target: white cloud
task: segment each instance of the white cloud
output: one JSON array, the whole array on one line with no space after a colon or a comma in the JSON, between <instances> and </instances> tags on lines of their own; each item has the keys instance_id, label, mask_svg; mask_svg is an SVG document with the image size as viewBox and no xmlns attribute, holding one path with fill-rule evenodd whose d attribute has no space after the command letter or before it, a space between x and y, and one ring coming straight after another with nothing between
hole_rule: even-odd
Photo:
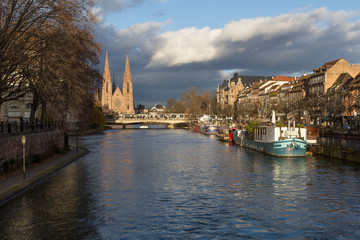
<instances>
[{"instance_id":1,"label":"white cloud","mask_svg":"<svg viewBox=\"0 0 360 240\"><path fill-rule=\"evenodd\" d=\"M148 66L149 67L160 65L174 66L179 65L185 64L193 62L205 62L214 59L217 53L216 48L214 42L221 32L221 30L211 30L207 27L200 29L193 27L191 28L187 28L177 31L171 31L163 33L158 39L161 43L160 47L152 56L151 61Z\"/></svg>"},{"instance_id":2,"label":"white cloud","mask_svg":"<svg viewBox=\"0 0 360 240\"><path fill-rule=\"evenodd\" d=\"M317 47L321 48L322 41L328 41L329 46L329 51L342 44L349 44L360 37L360 30L359 25L352 21L353 17L360 12L348 12L342 11L336 12L330 11L325 8L321 8L305 13L284 14L274 17L260 17L252 19L243 19L239 21L232 21L225 25L223 29L211 29L207 27L200 29L194 27L182 29L178 31L165 32L160 35L157 40L161 42L153 52L148 67L167 66L177 66L191 63L215 61L231 57L242 55L244 59L252 56L248 54L256 53L254 56L259 56L264 53L263 57L268 57L267 53L273 52L273 54L289 54L289 48L293 49L292 53L300 51L302 47L304 51Z\"/></svg>"}]
</instances>

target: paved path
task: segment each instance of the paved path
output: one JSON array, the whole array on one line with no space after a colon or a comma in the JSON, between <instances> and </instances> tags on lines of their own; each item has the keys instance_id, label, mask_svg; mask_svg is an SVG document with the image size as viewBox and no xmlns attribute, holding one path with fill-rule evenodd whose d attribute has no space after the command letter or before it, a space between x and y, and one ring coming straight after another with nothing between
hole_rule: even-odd
<instances>
[{"instance_id":1,"label":"paved path","mask_svg":"<svg viewBox=\"0 0 360 240\"><path fill-rule=\"evenodd\" d=\"M23 180L23 173L16 176L11 177L1 182L0 183L0 206L15 197L28 190L32 186L38 183L45 178L51 174L62 168L68 164L80 158L85 155L90 151L86 149L79 148L78 153L74 150L56 159L42 164L38 166L32 168L25 173L26 178Z\"/></svg>"}]
</instances>

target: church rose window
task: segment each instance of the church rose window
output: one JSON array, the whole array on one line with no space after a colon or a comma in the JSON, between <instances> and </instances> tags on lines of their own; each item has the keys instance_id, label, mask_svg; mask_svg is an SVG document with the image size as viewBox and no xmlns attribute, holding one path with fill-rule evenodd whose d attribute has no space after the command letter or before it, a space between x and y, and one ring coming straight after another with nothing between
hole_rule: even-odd
<instances>
[{"instance_id":1,"label":"church rose window","mask_svg":"<svg viewBox=\"0 0 360 240\"><path fill-rule=\"evenodd\" d=\"M121 103L120 99L116 98L118 99L115 99L114 104L116 108L120 108L121 107Z\"/></svg>"}]
</instances>

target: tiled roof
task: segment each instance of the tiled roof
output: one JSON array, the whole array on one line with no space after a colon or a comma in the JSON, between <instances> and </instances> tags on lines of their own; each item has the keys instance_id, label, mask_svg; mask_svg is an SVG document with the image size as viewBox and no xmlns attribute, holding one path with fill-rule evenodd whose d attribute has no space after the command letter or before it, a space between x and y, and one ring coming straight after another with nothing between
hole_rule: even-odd
<instances>
[{"instance_id":1,"label":"tiled roof","mask_svg":"<svg viewBox=\"0 0 360 240\"><path fill-rule=\"evenodd\" d=\"M326 63L321 67L331 67L336 64L336 63L342 59L344 58L340 58Z\"/></svg>"},{"instance_id":2,"label":"tiled roof","mask_svg":"<svg viewBox=\"0 0 360 240\"><path fill-rule=\"evenodd\" d=\"M353 78L347 73L343 73L339 75L339 76L334 83L328 90L329 93L333 93L339 91L344 86L349 86L350 82L352 82Z\"/></svg>"},{"instance_id":3,"label":"tiled roof","mask_svg":"<svg viewBox=\"0 0 360 240\"><path fill-rule=\"evenodd\" d=\"M325 71L333 66L338 62L341 60L343 60L343 58L341 58L325 63L324 65L319 68L313 69L314 73L317 74L320 72L321 73Z\"/></svg>"},{"instance_id":4,"label":"tiled roof","mask_svg":"<svg viewBox=\"0 0 360 240\"><path fill-rule=\"evenodd\" d=\"M242 83L244 87L249 86L260 80L266 80L274 78L271 76L240 76L241 80Z\"/></svg>"},{"instance_id":5,"label":"tiled roof","mask_svg":"<svg viewBox=\"0 0 360 240\"><path fill-rule=\"evenodd\" d=\"M228 82L235 82L235 84L237 84L240 77L242 85L245 87L253 85L255 81L271 79L274 77L272 76L256 76L240 75L237 73L236 72L232 78L228 80L224 80L220 86L220 89L224 89L228 86Z\"/></svg>"},{"instance_id":6,"label":"tiled roof","mask_svg":"<svg viewBox=\"0 0 360 240\"><path fill-rule=\"evenodd\" d=\"M271 80L278 81L291 81L295 79L294 77L284 76L277 76L273 79Z\"/></svg>"},{"instance_id":7,"label":"tiled roof","mask_svg":"<svg viewBox=\"0 0 360 240\"><path fill-rule=\"evenodd\" d=\"M360 72L351 82L349 85L349 87L354 88L352 89L360 88Z\"/></svg>"}]
</instances>

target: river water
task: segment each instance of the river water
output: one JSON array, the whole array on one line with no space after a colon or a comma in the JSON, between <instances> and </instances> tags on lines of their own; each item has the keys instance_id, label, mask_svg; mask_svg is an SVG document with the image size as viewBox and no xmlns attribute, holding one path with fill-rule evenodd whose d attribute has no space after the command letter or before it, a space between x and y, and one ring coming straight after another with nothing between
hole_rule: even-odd
<instances>
[{"instance_id":1,"label":"river water","mask_svg":"<svg viewBox=\"0 0 360 240\"><path fill-rule=\"evenodd\" d=\"M319 157L289 159L272 157L236 146L221 142L214 137L183 130L142 130L128 129L126 130L112 130L101 134L80 137L80 143L92 150L89 154L58 172L20 196L0 207L0 239L349 239L360 239L360 165L327 159Z\"/></svg>"}]
</instances>

